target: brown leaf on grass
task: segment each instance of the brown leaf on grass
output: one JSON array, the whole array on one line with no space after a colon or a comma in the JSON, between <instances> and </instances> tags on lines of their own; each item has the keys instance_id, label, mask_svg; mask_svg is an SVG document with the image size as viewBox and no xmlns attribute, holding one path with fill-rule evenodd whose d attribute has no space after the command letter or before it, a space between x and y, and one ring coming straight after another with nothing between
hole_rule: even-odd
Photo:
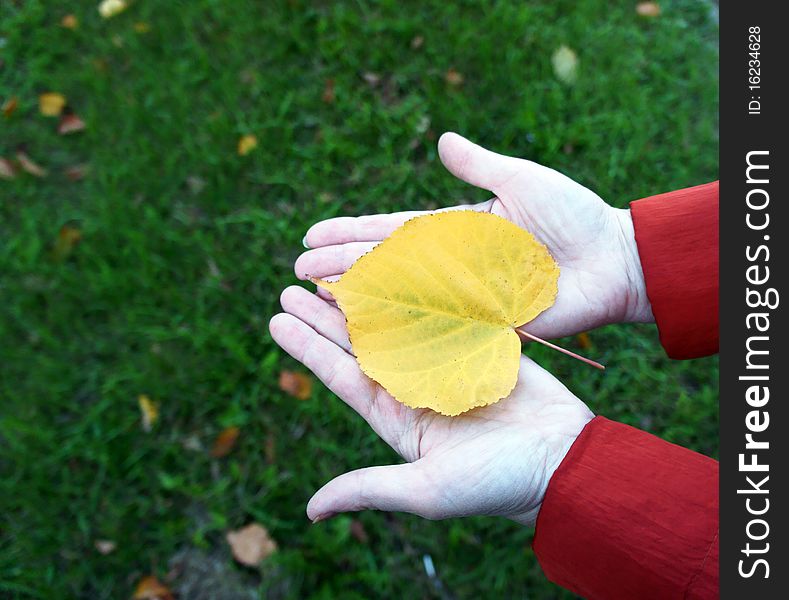
<instances>
[{"instance_id":1,"label":"brown leaf on grass","mask_svg":"<svg viewBox=\"0 0 789 600\"><path fill-rule=\"evenodd\" d=\"M264 453L265 459L267 464L271 465L276 463L277 454L276 451L276 439L272 433L266 439L264 447Z\"/></svg>"},{"instance_id":2,"label":"brown leaf on grass","mask_svg":"<svg viewBox=\"0 0 789 600\"><path fill-rule=\"evenodd\" d=\"M86 126L85 122L77 115L70 112L69 114L63 115L58 126L58 133L61 135L66 135L84 130Z\"/></svg>"},{"instance_id":3,"label":"brown leaf on grass","mask_svg":"<svg viewBox=\"0 0 789 600\"><path fill-rule=\"evenodd\" d=\"M59 231L52 248L52 259L56 262L62 262L70 256L75 247L82 240L82 232L74 222L70 222L63 225Z\"/></svg>"},{"instance_id":4,"label":"brown leaf on grass","mask_svg":"<svg viewBox=\"0 0 789 600\"><path fill-rule=\"evenodd\" d=\"M237 151L238 155L243 156L247 155L251 152L257 147L258 143L256 136L248 134L241 137L238 142L237 147Z\"/></svg>"},{"instance_id":5,"label":"brown leaf on grass","mask_svg":"<svg viewBox=\"0 0 789 600\"><path fill-rule=\"evenodd\" d=\"M136 22L133 26L134 31L139 34L144 34L148 33L151 29L150 24L146 22Z\"/></svg>"},{"instance_id":6,"label":"brown leaf on grass","mask_svg":"<svg viewBox=\"0 0 789 600\"><path fill-rule=\"evenodd\" d=\"M582 332L576 336L576 341L579 347L583 349L587 349L591 348L593 344L589 335L587 332Z\"/></svg>"},{"instance_id":7,"label":"brown leaf on grass","mask_svg":"<svg viewBox=\"0 0 789 600\"><path fill-rule=\"evenodd\" d=\"M5 101L0 109L0 110L5 118L10 118L18 107L18 101L17 97L13 96Z\"/></svg>"},{"instance_id":8,"label":"brown leaf on grass","mask_svg":"<svg viewBox=\"0 0 789 600\"><path fill-rule=\"evenodd\" d=\"M203 179L198 176L193 176L186 177L186 184L189 191L194 195L198 195L205 187L206 183Z\"/></svg>"},{"instance_id":9,"label":"brown leaf on grass","mask_svg":"<svg viewBox=\"0 0 789 600\"><path fill-rule=\"evenodd\" d=\"M238 530L227 532L226 538L235 560L244 565L252 567L256 566L277 551L277 545L264 527L256 523L252 523Z\"/></svg>"},{"instance_id":10,"label":"brown leaf on grass","mask_svg":"<svg viewBox=\"0 0 789 600\"><path fill-rule=\"evenodd\" d=\"M446 83L453 87L457 87L461 86L464 82L464 76L454 68L449 68L445 74L445 79Z\"/></svg>"},{"instance_id":11,"label":"brown leaf on grass","mask_svg":"<svg viewBox=\"0 0 789 600\"><path fill-rule=\"evenodd\" d=\"M312 379L304 373L289 371L281 371L278 383L281 390L298 399L302 400L306 400L310 398L312 389Z\"/></svg>"},{"instance_id":12,"label":"brown leaf on grass","mask_svg":"<svg viewBox=\"0 0 789 600\"><path fill-rule=\"evenodd\" d=\"M659 4L655 2L639 2L636 7L636 13L640 16L647 18L654 18L660 16L661 12L661 8Z\"/></svg>"},{"instance_id":13,"label":"brown leaf on grass","mask_svg":"<svg viewBox=\"0 0 789 600\"><path fill-rule=\"evenodd\" d=\"M49 172L32 160L25 151L19 150L16 154L17 161L24 171L36 177L45 177Z\"/></svg>"},{"instance_id":14,"label":"brown leaf on grass","mask_svg":"<svg viewBox=\"0 0 789 600\"><path fill-rule=\"evenodd\" d=\"M107 540L100 539L94 541L94 546L99 553L103 555L107 555L112 553L116 549L117 545L113 540Z\"/></svg>"},{"instance_id":15,"label":"brown leaf on grass","mask_svg":"<svg viewBox=\"0 0 789 600\"><path fill-rule=\"evenodd\" d=\"M328 78L325 82L323 91L322 96L322 101L327 104L330 104L334 102L336 97L335 92L335 84L334 79Z\"/></svg>"},{"instance_id":16,"label":"brown leaf on grass","mask_svg":"<svg viewBox=\"0 0 789 600\"><path fill-rule=\"evenodd\" d=\"M41 114L45 116L59 116L61 113L66 103L66 99L64 95L54 92L48 92L40 95L39 98L39 109Z\"/></svg>"},{"instance_id":17,"label":"brown leaf on grass","mask_svg":"<svg viewBox=\"0 0 789 600\"><path fill-rule=\"evenodd\" d=\"M78 18L72 14L68 14L63 16L60 22L61 26L67 29L74 30L78 28L79 24Z\"/></svg>"},{"instance_id":18,"label":"brown leaf on grass","mask_svg":"<svg viewBox=\"0 0 789 600\"><path fill-rule=\"evenodd\" d=\"M3 157L0 157L0 179L4 179L8 180L12 179L16 177L16 170L12 162L7 159Z\"/></svg>"},{"instance_id":19,"label":"brown leaf on grass","mask_svg":"<svg viewBox=\"0 0 789 600\"><path fill-rule=\"evenodd\" d=\"M369 540L369 537L361 521L354 519L350 522L349 528L352 537L362 544L367 544Z\"/></svg>"},{"instance_id":20,"label":"brown leaf on grass","mask_svg":"<svg viewBox=\"0 0 789 600\"><path fill-rule=\"evenodd\" d=\"M162 583L153 575L149 575L140 580L132 596L132 600L174 600L174 596L167 586Z\"/></svg>"},{"instance_id":21,"label":"brown leaf on grass","mask_svg":"<svg viewBox=\"0 0 789 600\"><path fill-rule=\"evenodd\" d=\"M220 458L229 454L235 446L241 430L236 426L226 428L218 434L211 448L210 455L215 458Z\"/></svg>"},{"instance_id":22,"label":"brown leaf on grass","mask_svg":"<svg viewBox=\"0 0 789 600\"><path fill-rule=\"evenodd\" d=\"M411 48L415 50L416 50L422 47L424 43L424 38L422 35L418 35L413 37L410 43Z\"/></svg>"},{"instance_id":23,"label":"brown leaf on grass","mask_svg":"<svg viewBox=\"0 0 789 600\"><path fill-rule=\"evenodd\" d=\"M69 180L74 181L78 181L84 178L88 174L90 170L90 166L84 162L83 164L79 164L70 166L64 169L64 174Z\"/></svg>"},{"instance_id":24,"label":"brown leaf on grass","mask_svg":"<svg viewBox=\"0 0 789 600\"><path fill-rule=\"evenodd\" d=\"M150 432L157 421L159 417L159 409L158 404L154 402L145 394L141 394L138 398L138 403L141 414L142 427L145 432Z\"/></svg>"},{"instance_id":25,"label":"brown leaf on grass","mask_svg":"<svg viewBox=\"0 0 789 600\"><path fill-rule=\"evenodd\" d=\"M379 84L381 80L381 76L379 74L372 72L363 72L362 77L371 87L375 87Z\"/></svg>"}]
</instances>

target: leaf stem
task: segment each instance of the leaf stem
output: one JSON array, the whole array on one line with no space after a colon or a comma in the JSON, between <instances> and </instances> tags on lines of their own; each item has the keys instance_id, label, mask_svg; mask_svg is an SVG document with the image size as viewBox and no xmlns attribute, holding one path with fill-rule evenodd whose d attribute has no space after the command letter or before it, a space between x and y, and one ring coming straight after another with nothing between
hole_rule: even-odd
<instances>
[{"instance_id":1,"label":"leaf stem","mask_svg":"<svg viewBox=\"0 0 789 600\"><path fill-rule=\"evenodd\" d=\"M583 362L601 370L605 370L605 366L597 362L566 349L560 347L552 343L542 339L527 332L521 328L515 328L516 332L526 338L544 345Z\"/></svg>"}]
</instances>

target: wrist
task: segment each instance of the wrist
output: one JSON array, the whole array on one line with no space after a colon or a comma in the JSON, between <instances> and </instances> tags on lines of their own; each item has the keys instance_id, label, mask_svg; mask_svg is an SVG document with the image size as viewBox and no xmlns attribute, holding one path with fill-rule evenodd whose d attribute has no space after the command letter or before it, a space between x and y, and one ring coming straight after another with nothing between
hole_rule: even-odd
<instances>
[{"instance_id":1,"label":"wrist","mask_svg":"<svg viewBox=\"0 0 789 600\"><path fill-rule=\"evenodd\" d=\"M620 242L623 260L622 295L624 299L624 322L644 323L654 322L651 306L647 293L646 284L635 237L635 231L630 209L613 209L615 214L620 233Z\"/></svg>"},{"instance_id":2,"label":"wrist","mask_svg":"<svg viewBox=\"0 0 789 600\"><path fill-rule=\"evenodd\" d=\"M563 462L575 442L587 425L596 417L585 405L577 419L573 419L572 433L564 432L560 435L553 436L553 439L546 440L546 446L548 450L543 460L544 468L534 494L535 499L525 511L515 514L506 517L522 525L531 527L535 525L547 491L552 478Z\"/></svg>"}]
</instances>

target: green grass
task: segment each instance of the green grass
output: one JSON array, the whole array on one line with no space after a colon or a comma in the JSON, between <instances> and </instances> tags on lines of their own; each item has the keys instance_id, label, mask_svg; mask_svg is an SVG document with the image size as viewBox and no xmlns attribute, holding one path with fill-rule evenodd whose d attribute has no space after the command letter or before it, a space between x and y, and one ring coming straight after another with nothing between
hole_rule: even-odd
<instances>
[{"instance_id":1,"label":"green grass","mask_svg":"<svg viewBox=\"0 0 789 600\"><path fill-rule=\"evenodd\" d=\"M0 5L0 100L16 95L21 105L11 119L0 118L0 156L12 157L20 144L51 173L41 180L25 174L0 185L0 597L128 598L140 576L184 567L171 585L185 597L240 598L550 598L566 595L544 578L529 546L533 532L495 517L432 522L401 514L360 514L370 542L363 544L350 536L348 516L314 526L303 515L308 497L325 481L345 470L397 460L352 411L316 383L311 400L299 402L278 391L277 373L297 366L269 340L265 325L278 306L278 291L295 281L291 269L309 223L331 216L439 206L488 197L447 175L436 158L436 134L452 129L500 152L524 156L562 170L619 207L632 198L713 180L717 172L717 28L707 3L689 0L663 1L663 16L650 21L636 16L633 2L584 1L520 2L274 2L205 0L134 3L126 13L104 22L91 1L4 0ZM539 347L528 350L594 409L713 456L717 454L717 358L675 363L664 357L653 326L612 326L592 333L591 355L610 366L603 376ZM223 533L254 520L269 528L281 550L258 570L241 569L231 560ZM63 92L89 129L67 138L56 135L56 121L38 115L37 95L48 90ZM579 80L571 88L553 77L550 56L561 43L574 47L580 59ZM229 424L242 427L239 445L221 461L183 446L196 438L206 447ZM62 224L76 220L84 240L62 264L50 261L50 249ZM141 430L136 397L144 392L161 403L161 419L150 434ZM238 137L253 132L261 145L245 158L235 154ZM70 182L61 170L78 162L91 164L87 179ZM426 578L421 558L431 555L443 588ZM103 557L92 546L97 538L117 541L117 551ZM443 74L452 66L466 78L459 88L448 87ZM59 27L66 11L80 17L76 32ZM321 101L327 78L335 81L335 102ZM365 71L381 75L377 88L363 80ZM276 448L276 461L265 460L266 440ZM186 185L191 176L205 182L200 192ZM136 21L151 24L148 34L134 31ZM415 35L425 37L419 49L410 47Z\"/></svg>"}]
</instances>

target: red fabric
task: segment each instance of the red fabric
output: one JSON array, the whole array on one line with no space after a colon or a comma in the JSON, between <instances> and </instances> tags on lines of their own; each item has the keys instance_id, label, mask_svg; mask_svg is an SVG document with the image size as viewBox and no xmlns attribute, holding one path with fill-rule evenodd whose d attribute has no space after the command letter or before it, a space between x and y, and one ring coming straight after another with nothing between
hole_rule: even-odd
<instances>
[{"instance_id":1,"label":"red fabric","mask_svg":"<svg viewBox=\"0 0 789 600\"><path fill-rule=\"evenodd\" d=\"M551 479L538 518L534 544L535 553L549 580L591 600L687 598L698 600L718 598L718 462L628 426L597 417L586 426ZM690 358L715 353L718 348L718 182L632 202L631 210L647 291L665 350L672 358Z\"/></svg>"},{"instance_id":2,"label":"red fabric","mask_svg":"<svg viewBox=\"0 0 789 600\"><path fill-rule=\"evenodd\" d=\"M667 193L632 202L631 209L637 245L646 283L647 293L658 328L662 345L670 357L678 359L695 358L718 352L718 307L719 249L718 181L703 185Z\"/></svg>"},{"instance_id":3,"label":"red fabric","mask_svg":"<svg viewBox=\"0 0 789 600\"><path fill-rule=\"evenodd\" d=\"M689 598L707 600L718 597L718 462L626 425L596 417L586 426L553 476L539 513L534 543L535 553L545 573L550 580L590 600Z\"/></svg>"}]
</instances>

